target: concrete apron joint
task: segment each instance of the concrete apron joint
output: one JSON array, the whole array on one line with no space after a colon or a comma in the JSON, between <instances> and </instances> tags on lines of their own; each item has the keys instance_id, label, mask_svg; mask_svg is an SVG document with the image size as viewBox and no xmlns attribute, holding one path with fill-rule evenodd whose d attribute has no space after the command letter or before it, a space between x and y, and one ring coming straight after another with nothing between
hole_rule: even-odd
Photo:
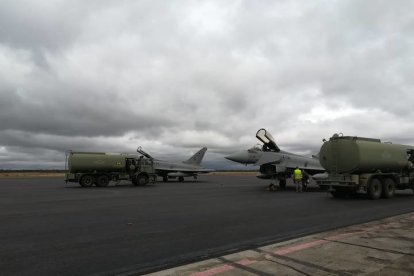
<instances>
[{"instance_id":1,"label":"concrete apron joint","mask_svg":"<svg viewBox=\"0 0 414 276\"><path fill-rule=\"evenodd\" d=\"M279 270L274 270L275 266L290 270L289 275L337 275L344 276L362 274L367 274L363 267L352 266L352 269L343 269L327 266L311 260L305 260L311 256L319 256L317 252L330 250L334 247L345 247L349 251L355 252L363 250L376 251L374 256L365 256L366 260L382 262L392 264L388 259L394 260L401 257L407 257L414 264L414 252L406 252L414 249L414 247L402 247L408 250L399 250L392 248L383 248L362 243L367 239L372 238L376 244L384 245L384 240L391 239L402 241L414 241L414 213L407 214L368 223L361 224L297 239L233 254L215 259L215 264L205 261L151 274L149 275L186 275L197 276L226 275L258 275L265 276L274 275ZM414 274L414 268L405 268L398 272L408 272ZM385 235L390 232L390 236L379 236L379 234ZM400 231L399 235L395 235L394 231ZM383 253L384 257L375 255ZM311 254L308 256L301 256L304 254ZM342 254L337 254L339 259ZM266 269L266 266L274 266ZM379 241L374 240L381 237ZM400 236L404 234L410 236ZM342 248L339 252L344 252Z\"/></svg>"}]
</instances>

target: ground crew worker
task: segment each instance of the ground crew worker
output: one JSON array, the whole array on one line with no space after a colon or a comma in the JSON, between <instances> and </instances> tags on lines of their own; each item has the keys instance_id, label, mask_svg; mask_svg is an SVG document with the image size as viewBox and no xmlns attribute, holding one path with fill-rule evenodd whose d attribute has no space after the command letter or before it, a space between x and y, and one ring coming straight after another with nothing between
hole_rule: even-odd
<instances>
[{"instance_id":1,"label":"ground crew worker","mask_svg":"<svg viewBox=\"0 0 414 276\"><path fill-rule=\"evenodd\" d=\"M294 175L293 179L296 186L296 192L302 192L302 179L303 177L302 172L297 166L295 170L294 169L293 177Z\"/></svg>"}]
</instances>

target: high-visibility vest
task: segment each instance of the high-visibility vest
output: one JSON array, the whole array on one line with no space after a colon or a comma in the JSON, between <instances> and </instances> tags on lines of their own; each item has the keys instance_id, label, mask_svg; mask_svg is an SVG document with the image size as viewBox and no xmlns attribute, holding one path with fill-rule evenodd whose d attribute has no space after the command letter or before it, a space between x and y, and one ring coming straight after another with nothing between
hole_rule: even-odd
<instances>
[{"instance_id":1,"label":"high-visibility vest","mask_svg":"<svg viewBox=\"0 0 414 276\"><path fill-rule=\"evenodd\" d=\"M294 179L298 181L302 180L302 171L299 169L295 169L294 172Z\"/></svg>"}]
</instances>

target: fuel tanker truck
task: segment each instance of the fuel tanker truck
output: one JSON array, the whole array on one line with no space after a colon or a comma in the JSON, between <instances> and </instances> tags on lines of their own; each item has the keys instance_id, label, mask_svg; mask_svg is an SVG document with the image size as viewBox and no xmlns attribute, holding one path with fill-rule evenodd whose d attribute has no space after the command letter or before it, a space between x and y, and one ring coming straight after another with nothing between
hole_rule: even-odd
<instances>
[{"instance_id":1,"label":"fuel tanker truck","mask_svg":"<svg viewBox=\"0 0 414 276\"><path fill-rule=\"evenodd\" d=\"M327 142L325 139L319 154L321 166L325 168L328 174L327 178L317 180L317 184L323 189L327 190L335 197L344 197L352 194L361 193L366 193L371 199L386 198L393 198L396 189L414 189L414 146L394 144L377 139L349 136L334 134Z\"/></svg>"},{"instance_id":2,"label":"fuel tanker truck","mask_svg":"<svg viewBox=\"0 0 414 276\"><path fill-rule=\"evenodd\" d=\"M126 180L130 181L137 186L142 186L156 181L156 175L152 158L146 158L143 156L124 154L113 154L93 152L75 152L70 151L67 153L66 166L67 170L65 182L77 182L83 187L89 187L94 185L98 187L104 187L108 185L110 181L115 181Z\"/></svg>"}]
</instances>

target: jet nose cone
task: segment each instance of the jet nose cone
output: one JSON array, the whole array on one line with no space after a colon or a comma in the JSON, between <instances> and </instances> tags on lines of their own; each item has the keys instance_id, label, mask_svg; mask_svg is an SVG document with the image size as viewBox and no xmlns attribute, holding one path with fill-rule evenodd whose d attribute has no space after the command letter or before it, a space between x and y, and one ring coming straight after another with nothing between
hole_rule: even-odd
<instances>
[{"instance_id":1,"label":"jet nose cone","mask_svg":"<svg viewBox=\"0 0 414 276\"><path fill-rule=\"evenodd\" d=\"M228 156L224 157L227 159L236 162L244 164L255 163L255 161L253 157L249 152L245 151L240 151L242 152L237 152L233 153Z\"/></svg>"}]
</instances>

